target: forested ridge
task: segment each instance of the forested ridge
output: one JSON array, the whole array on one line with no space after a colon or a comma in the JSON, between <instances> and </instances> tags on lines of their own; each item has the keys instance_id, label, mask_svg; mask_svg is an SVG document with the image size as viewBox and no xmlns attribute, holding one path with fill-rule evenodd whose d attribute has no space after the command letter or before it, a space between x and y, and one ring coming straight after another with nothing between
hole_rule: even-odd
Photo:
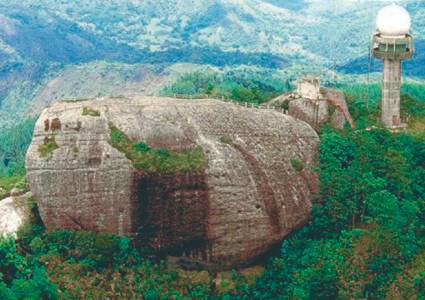
<instances>
[{"instance_id":1,"label":"forested ridge","mask_svg":"<svg viewBox=\"0 0 425 300\"><path fill-rule=\"evenodd\" d=\"M0 239L0 299L131 299L135 298L154 299L425 299L425 90L423 86L410 84L403 86L402 115L409 121L409 130L392 134L378 123L380 86L348 85L339 86L346 92L350 111L357 124L357 130L336 130L326 125L320 131L321 143L317 171L320 175L320 192L314 196L314 203L310 222L282 242L279 253L266 259L264 271L254 277L233 270L225 280L218 281L204 272L187 272L167 265L153 256L149 249L136 249L128 238L104 234L64 231L46 232L39 219L35 219L20 232L18 240L7 238ZM289 88L285 83L276 83L210 75L189 74L165 89L164 93L223 95L238 100L245 99L254 102L263 102ZM22 185L24 152L29 142L34 121L28 120L18 127L2 134L0 149L2 164L0 186L9 190L17 182ZM367 96L369 100L368 110L365 105Z\"/></svg>"},{"instance_id":2,"label":"forested ridge","mask_svg":"<svg viewBox=\"0 0 425 300\"><path fill-rule=\"evenodd\" d=\"M135 93L156 94L157 90L148 89L163 80L173 80L176 73L180 75L207 66L227 72L228 68L249 68L271 73L284 80L291 80L305 73L319 74L323 80L360 81L367 75L376 80L381 69L379 62L368 58L368 46L373 30L374 17L383 4L379 1L358 1L334 0L324 5L321 1L281 0L212 1L208 0L176 1L155 0L137 1L103 1L81 0L77 1L33 0L12 1L0 0L0 127L0 131L15 126L18 121L33 116L52 103L64 98L77 97L103 96L113 93ZM416 50L414 58L404 63L403 73L411 80L423 80L425 76L422 66L424 59L424 18L425 6L423 1L409 0L405 8L411 13Z\"/></svg>"}]
</instances>

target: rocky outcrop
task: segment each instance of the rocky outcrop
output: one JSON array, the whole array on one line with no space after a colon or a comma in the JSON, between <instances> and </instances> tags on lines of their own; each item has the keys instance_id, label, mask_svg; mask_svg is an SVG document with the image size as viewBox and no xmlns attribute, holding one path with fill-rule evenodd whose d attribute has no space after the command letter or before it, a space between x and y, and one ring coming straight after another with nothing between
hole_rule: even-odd
<instances>
[{"instance_id":1,"label":"rocky outcrop","mask_svg":"<svg viewBox=\"0 0 425 300\"><path fill-rule=\"evenodd\" d=\"M185 256L224 268L247 262L262 254L296 228L305 223L309 216L311 205L311 194L317 187L317 178L313 172L319 140L317 134L308 124L274 111L246 108L212 99L192 100L135 96L130 99L114 99L69 103L57 103L42 113L36 125L33 140L27 154L26 164L28 180L37 201L41 217L48 229L64 228L129 235L142 244L175 256Z\"/></svg>"},{"instance_id":2,"label":"rocky outcrop","mask_svg":"<svg viewBox=\"0 0 425 300\"><path fill-rule=\"evenodd\" d=\"M319 78L311 76L304 76L299 79L297 83L297 89L295 92L282 95L270 101L269 104L276 107L282 107L286 109L289 115L306 122L317 130L323 123L330 122L334 128L342 129L347 121L354 130L355 125L349 112L344 93L338 90L321 87Z\"/></svg>"},{"instance_id":3,"label":"rocky outcrop","mask_svg":"<svg viewBox=\"0 0 425 300\"><path fill-rule=\"evenodd\" d=\"M30 192L23 195L16 196L12 196L4 199L0 201L0 236L5 236L10 235L15 236L22 227L25 224L30 221L32 213L29 204L29 202L33 196Z\"/></svg>"}]
</instances>

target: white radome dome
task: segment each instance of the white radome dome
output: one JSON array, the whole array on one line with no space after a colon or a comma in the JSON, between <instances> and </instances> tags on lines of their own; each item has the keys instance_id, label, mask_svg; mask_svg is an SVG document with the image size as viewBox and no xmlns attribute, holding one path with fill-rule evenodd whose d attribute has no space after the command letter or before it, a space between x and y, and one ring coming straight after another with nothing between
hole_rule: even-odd
<instances>
[{"instance_id":1,"label":"white radome dome","mask_svg":"<svg viewBox=\"0 0 425 300\"><path fill-rule=\"evenodd\" d=\"M409 33L411 26L411 18L409 13L402 7L396 4L392 4L381 9L378 14L376 20L376 27L377 31L383 35L390 36L401 36Z\"/></svg>"}]
</instances>

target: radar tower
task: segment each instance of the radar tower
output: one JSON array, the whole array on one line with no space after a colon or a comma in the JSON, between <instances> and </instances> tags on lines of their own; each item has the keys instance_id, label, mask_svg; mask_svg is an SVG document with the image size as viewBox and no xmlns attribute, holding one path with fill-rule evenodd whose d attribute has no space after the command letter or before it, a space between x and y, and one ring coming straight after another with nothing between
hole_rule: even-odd
<instances>
[{"instance_id":1,"label":"radar tower","mask_svg":"<svg viewBox=\"0 0 425 300\"><path fill-rule=\"evenodd\" d=\"M400 118L400 103L401 73L401 64L402 60L410 59L413 55L414 49L413 42L413 38L410 33L411 22L411 18L408 12L402 7L395 4L392 4L381 9L378 14L376 20L376 32L373 37L373 42L372 49L374 57L384 60L383 69L382 104L381 106L382 114L381 118L384 125L388 128L395 130L405 127Z\"/></svg>"}]
</instances>

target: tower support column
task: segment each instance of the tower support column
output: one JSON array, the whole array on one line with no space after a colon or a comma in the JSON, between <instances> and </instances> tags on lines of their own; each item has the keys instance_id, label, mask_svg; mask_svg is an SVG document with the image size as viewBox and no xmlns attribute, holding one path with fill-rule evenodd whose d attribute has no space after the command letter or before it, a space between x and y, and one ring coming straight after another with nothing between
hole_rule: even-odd
<instances>
[{"instance_id":1,"label":"tower support column","mask_svg":"<svg viewBox=\"0 0 425 300\"><path fill-rule=\"evenodd\" d=\"M382 104L382 121L386 127L393 128L401 126L400 115L400 99L401 77L401 60L395 60L384 58L383 77Z\"/></svg>"}]
</instances>

